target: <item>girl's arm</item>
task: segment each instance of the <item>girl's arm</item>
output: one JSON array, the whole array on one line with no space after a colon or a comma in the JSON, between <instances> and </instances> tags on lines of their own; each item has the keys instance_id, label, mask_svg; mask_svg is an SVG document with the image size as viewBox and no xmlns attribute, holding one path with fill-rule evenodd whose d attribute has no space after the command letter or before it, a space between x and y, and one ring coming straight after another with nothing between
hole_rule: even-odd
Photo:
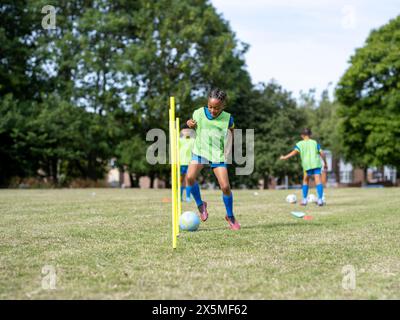
<instances>
[{"instance_id":1,"label":"girl's arm","mask_svg":"<svg viewBox=\"0 0 400 320\"><path fill-rule=\"evenodd\" d=\"M226 158L228 158L228 155L231 153L233 144L233 129L229 129L227 138L227 142L225 148L225 153L224 151L225 157Z\"/></svg>"},{"instance_id":2,"label":"girl's arm","mask_svg":"<svg viewBox=\"0 0 400 320\"><path fill-rule=\"evenodd\" d=\"M189 128L194 129L196 129L197 125L196 121L192 119L190 119L187 121L187 126L188 124Z\"/></svg>"},{"instance_id":3,"label":"girl's arm","mask_svg":"<svg viewBox=\"0 0 400 320\"><path fill-rule=\"evenodd\" d=\"M280 160L286 160L298 154L299 152L296 150L291 151L289 154L288 154L284 156L282 155L280 156Z\"/></svg>"},{"instance_id":4,"label":"girl's arm","mask_svg":"<svg viewBox=\"0 0 400 320\"><path fill-rule=\"evenodd\" d=\"M320 155L324 163L324 170L327 170L328 168L326 157L325 153L321 150L320 151Z\"/></svg>"}]
</instances>

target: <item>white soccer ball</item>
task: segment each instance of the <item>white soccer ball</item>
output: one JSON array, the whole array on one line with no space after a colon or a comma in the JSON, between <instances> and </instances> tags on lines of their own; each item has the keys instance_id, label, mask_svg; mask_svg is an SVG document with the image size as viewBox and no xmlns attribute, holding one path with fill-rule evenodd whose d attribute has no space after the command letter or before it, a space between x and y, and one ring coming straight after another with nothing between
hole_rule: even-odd
<instances>
[{"instance_id":1,"label":"white soccer ball","mask_svg":"<svg viewBox=\"0 0 400 320\"><path fill-rule=\"evenodd\" d=\"M315 203L317 202L317 198L314 194L310 194L309 196L308 194L307 201L310 203Z\"/></svg>"},{"instance_id":2,"label":"white soccer ball","mask_svg":"<svg viewBox=\"0 0 400 320\"><path fill-rule=\"evenodd\" d=\"M294 194L290 194L286 197L286 201L289 203L296 203L297 199L296 195Z\"/></svg>"}]
</instances>

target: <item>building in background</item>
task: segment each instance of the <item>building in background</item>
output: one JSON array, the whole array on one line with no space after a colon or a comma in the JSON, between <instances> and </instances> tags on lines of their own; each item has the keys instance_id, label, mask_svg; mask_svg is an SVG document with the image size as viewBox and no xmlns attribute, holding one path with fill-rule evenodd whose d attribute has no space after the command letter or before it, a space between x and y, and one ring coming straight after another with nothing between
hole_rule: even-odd
<instances>
[{"instance_id":1,"label":"building in background","mask_svg":"<svg viewBox=\"0 0 400 320\"><path fill-rule=\"evenodd\" d=\"M334 157L331 151L327 150L324 150L326 157L328 169L327 172L327 179L326 183L327 187L360 187L364 185L377 186L398 186L400 182L398 178L396 168L385 166L383 168L371 167L366 170L356 167L351 164L346 162L342 159ZM268 188L273 189L282 189L301 188L301 181L295 185L289 185L289 177L284 177L282 180L271 176L268 184ZM259 186L260 190L264 188L264 181L260 179ZM309 186L314 186L313 178Z\"/></svg>"},{"instance_id":2,"label":"building in background","mask_svg":"<svg viewBox=\"0 0 400 320\"><path fill-rule=\"evenodd\" d=\"M132 185L130 174L126 168L122 170L116 166L116 159L114 158L109 161L109 169L107 173L106 181L108 186L114 188L130 188ZM139 178L139 188L144 189L149 189L151 186L151 180L148 176L144 176ZM165 188L166 186L165 182L161 179L155 178L154 181L154 188L156 189Z\"/></svg>"},{"instance_id":3,"label":"building in background","mask_svg":"<svg viewBox=\"0 0 400 320\"><path fill-rule=\"evenodd\" d=\"M381 184L387 186L393 186L398 185L397 169L389 166L385 166L382 168L370 167L365 170L354 166L350 163L345 162L343 159L339 159L338 164L338 170L331 166L334 161L331 152L327 151L328 171L328 184L331 184L331 186L360 186L365 183L368 184ZM338 171L338 179L337 176L334 171Z\"/></svg>"},{"instance_id":4,"label":"building in background","mask_svg":"<svg viewBox=\"0 0 400 320\"><path fill-rule=\"evenodd\" d=\"M385 166L382 168L371 167L365 170L355 167L350 163L346 163L343 159L335 159L329 150L324 150L326 156L328 168L327 173L327 187L360 187L364 184L374 185L393 186L399 185L399 181L396 168ZM116 166L116 159L111 159L107 176L107 186L117 188L128 188L132 187L130 174L127 170L123 171ZM296 185L289 185L289 177L286 177L282 180L271 176L268 184L268 188L273 189L285 189L301 187L301 181ZM144 176L139 178L139 188L147 189L151 187L151 178ZM159 189L167 187L165 181L155 178L154 181L154 188ZM215 188L215 183L208 182L204 182L201 188ZM264 188L264 181L260 180L259 185L260 190ZM310 183L312 187L314 182ZM277 183L280 181L281 185Z\"/></svg>"}]
</instances>

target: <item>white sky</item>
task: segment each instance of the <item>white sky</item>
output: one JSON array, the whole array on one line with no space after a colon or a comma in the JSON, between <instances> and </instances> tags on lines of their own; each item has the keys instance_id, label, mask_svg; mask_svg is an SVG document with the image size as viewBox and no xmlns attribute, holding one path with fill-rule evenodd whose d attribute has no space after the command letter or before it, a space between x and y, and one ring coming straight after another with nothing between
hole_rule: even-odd
<instances>
[{"instance_id":1,"label":"white sky","mask_svg":"<svg viewBox=\"0 0 400 320\"><path fill-rule=\"evenodd\" d=\"M250 49L246 55L246 62L254 83L268 81L273 78L286 89L292 91L297 98L300 90L307 91L311 88L316 88L318 95L332 82L331 91L347 68L349 59L357 47L361 47L372 29L380 27L391 19L400 14L400 0L299 0L211 0L211 2L230 24L238 39L250 45Z\"/></svg>"}]
</instances>

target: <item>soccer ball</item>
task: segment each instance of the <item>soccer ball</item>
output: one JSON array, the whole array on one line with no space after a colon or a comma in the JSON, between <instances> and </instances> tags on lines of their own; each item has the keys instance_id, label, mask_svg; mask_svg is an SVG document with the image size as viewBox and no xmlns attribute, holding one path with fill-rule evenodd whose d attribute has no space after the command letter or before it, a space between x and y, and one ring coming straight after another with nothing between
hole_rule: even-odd
<instances>
[{"instance_id":1,"label":"soccer ball","mask_svg":"<svg viewBox=\"0 0 400 320\"><path fill-rule=\"evenodd\" d=\"M317 198L314 194L310 194L309 196L308 194L307 201L310 203L315 203L317 202Z\"/></svg>"},{"instance_id":2,"label":"soccer ball","mask_svg":"<svg viewBox=\"0 0 400 320\"><path fill-rule=\"evenodd\" d=\"M289 203L296 203L297 199L296 195L294 194L290 194L286 197L286 201Z\"/></svg>"},{"instance_id":3,"label":"soccer ball","mask_svg":"<svg viewBox=\"0 0 400 320\"><path fill-rule=\"evenodd\" d=\"M196 231L198 228L200 224L200 220L197 214L193 212L189 211L185 211L180 217L180 229L183 231Z\"/></svg>"}]
</instances>

